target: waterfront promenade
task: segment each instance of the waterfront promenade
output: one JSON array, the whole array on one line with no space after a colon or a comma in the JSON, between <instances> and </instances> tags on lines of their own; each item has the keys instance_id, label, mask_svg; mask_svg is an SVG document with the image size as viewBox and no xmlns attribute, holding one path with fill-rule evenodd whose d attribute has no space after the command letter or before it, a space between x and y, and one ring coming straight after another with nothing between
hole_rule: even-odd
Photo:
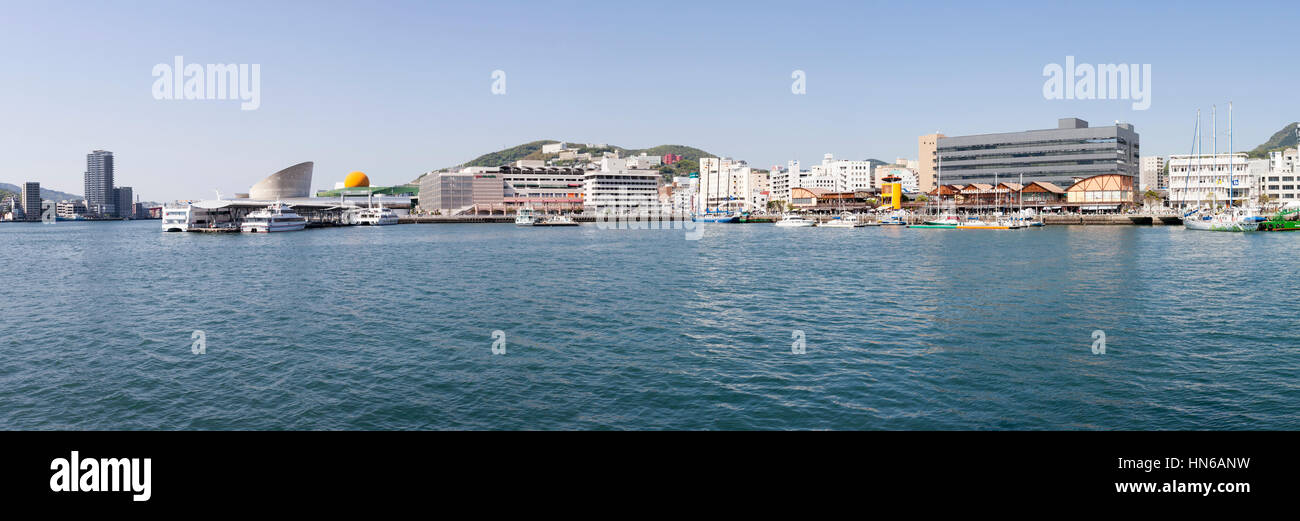
<instances>
[{"instance_id":1,"label":"waterfront promenade","mask_svg":"<svg viewBox=\"0 0 1300 521\"><path fill-rule=\"evenodd\" d=\"M1182 220L1178 215L1145 213L1147 214L1095 214L1045 215L1041 217L1046 225L1130 225L1147 226L1182 225ZM400 217L399 222L403 224L421 223L426 224L492 223L514 223L514 215L433 216L425 215L413 216L409 215ZM577 215L572 217L579 223L596 223L596 215ZM909 224L918 224L931 217L926 215L912 215L907 218ZM658 220L673 220L665 217Z\"/></svg>"}]
</instances>

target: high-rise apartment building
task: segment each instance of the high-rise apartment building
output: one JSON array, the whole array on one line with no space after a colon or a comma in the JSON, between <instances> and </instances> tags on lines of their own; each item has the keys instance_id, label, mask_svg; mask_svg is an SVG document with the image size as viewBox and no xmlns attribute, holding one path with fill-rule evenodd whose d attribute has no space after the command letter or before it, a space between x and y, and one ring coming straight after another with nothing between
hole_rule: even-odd
<instances>
[{"instance_id":1,"label":"high-rise apartment building","mask_svg":"<svg viewBox=\"0 0 1300 521\"><path fill-rule=\"evenodd\" d=\"M1165 160L1164 156L1147 156L1141 158L1141 163L1139 187L1140 191L1152 190L1167 189L1167 176L1164 172ZM1166 180L1164 185L1161 184L1161 179L1163 175Z\"/></svg>"},{"instance_id":2,"label":"high-rise apartment building","mask_svg":"<svg viewBox=\"0 0 1300 521\"><path fill-rule=\"evenodd\" d=\"M42 217L42 200L40 194L40 186L38 182L24 182L21 196L25 219L29 221L39 221Z\"/></svg>"},{"instance_id":3,"label":"high-rise apartment building","mask_svg":"<svg viewBox=\"0 0 1300 521\"><path fill-rule=\"evenodd\" d=\"M110 216L117 215L117 201L114 194L114 162L112 152L103 150L96 150L87 155L87 166L84 179L85 195L89 211Z\"/></svg>"}]
</instances>

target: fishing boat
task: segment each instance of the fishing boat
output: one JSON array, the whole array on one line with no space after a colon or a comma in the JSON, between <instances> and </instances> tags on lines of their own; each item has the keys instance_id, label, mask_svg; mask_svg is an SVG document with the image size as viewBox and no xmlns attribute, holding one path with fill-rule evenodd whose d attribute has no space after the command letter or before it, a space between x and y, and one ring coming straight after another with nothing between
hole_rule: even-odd
<instances>
[{"instance_id":1,"label":"fishing boat","mask_svg":"<svg viewBox=\"0 0 1300 521\"><path fill-rule=\"evenodd\" d=\"M867 223L862 221L856 214L846 213L825 222L818 224L819 227L838 228L851 228L864 227L868 225Z\"/></svg>"},{"instance_id":2,"label":"fishing boat","mask_svg":"<svg viewBox=\"0 0 1300 521\"><path fill-rule=\"evenodd\" d=\"M1300 216L1300 207L1283 208L1269 219L1259 223L1258 228L1259 231L1300 231L1300 221L1295 219Z\"/></svg>"},{"instance_id":3,"label":"fishing boat","mask_svg":"<svg viewBox=\"0 0 1300 521\"><path fill-rule=\"evenodd\" d=\"M812 227L816 225L816 222L801 216L790 214L792 215L785 215L781 220L776 222L773 226L780 227Z\"/></svg>"}]
</instances>

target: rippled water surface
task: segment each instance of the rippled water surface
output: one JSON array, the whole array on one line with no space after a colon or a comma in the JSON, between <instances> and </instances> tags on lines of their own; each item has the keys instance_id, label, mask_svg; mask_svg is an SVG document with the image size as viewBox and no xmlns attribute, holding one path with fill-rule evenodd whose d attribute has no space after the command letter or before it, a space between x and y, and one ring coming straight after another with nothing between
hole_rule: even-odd
<instances>
[{"instance_id":1,"label":"rippled water surface","mask_svg":"<svg viewBox=\"0 0 1300 521\"><path fill-rule=\"evenodd\" d=\"M1049 429L1300 429L1300 284L1296 279L1300 235L1192 233L1176 227L1057 227L1020 231L869 229L779 229L767 224L710 226L701 241L686 241L681 230L536 229L480 224L327 229L259 236L159 233L157 220L121 223L0 224L2 328L0 332L0 427L8 429ZM492 355L494 329L506 332L506 355ZM191 354L191 334L205 332L206 355ZM1105 331L1106 354L1093 355L1094 330ZM806 354L790 353L795 330L803 332Z\"/></svg>"}]
</instances>

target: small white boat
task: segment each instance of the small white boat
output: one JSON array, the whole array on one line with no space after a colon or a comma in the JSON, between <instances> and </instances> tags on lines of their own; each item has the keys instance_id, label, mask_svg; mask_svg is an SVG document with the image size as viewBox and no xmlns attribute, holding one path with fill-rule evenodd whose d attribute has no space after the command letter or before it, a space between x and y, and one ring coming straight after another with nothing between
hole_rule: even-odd
<instances>
[{"instance_id":1,"label":"small white boat","mask_svg":"<svg viewBox=\"0 0 1300 521\"><path fill-rule=\"evenodd\" d=\"M251 212L244 219L240 226L241 231L248 233L264 233L294 231L304 230L308 222L289 208L291 206L278 201L269 207Z\"/></svg>"},{"instance_id":2,"label":"small white boat","mask_svg":"<svg viewBox=\"0 0 1300 521\"><path fill-rule=\"evenodd\" d=\"M864 227L868 225L867 223L860 220L859 215L846 213L829 221L818 224L819 227L838 228L851 228Z\"/></svg>"},{"instance_id":3,"label":"small white boat","mask_svg":"<svg viewBox=\"0 0 1300 521\"><path fill-rule=\"evenodd\" d=\"M988 230L1007 230L1024 228L1024 226L1018 225L1006 219L1001 219L990 222L982 220L978 218L972 217L957 225L957 229Z\"/></svg>"},{"instance_id":4,"label":"small white boat","mask_svg":"<svg viewBox=\"0 0 1300 521\"><path fill-rule=\"evenodd\" d=\"M816 222L801 216L795 215L786 215L781 220L774 223L774 226L781 227L812 227L816 225Z\"/></svg>"}]
</instances>

